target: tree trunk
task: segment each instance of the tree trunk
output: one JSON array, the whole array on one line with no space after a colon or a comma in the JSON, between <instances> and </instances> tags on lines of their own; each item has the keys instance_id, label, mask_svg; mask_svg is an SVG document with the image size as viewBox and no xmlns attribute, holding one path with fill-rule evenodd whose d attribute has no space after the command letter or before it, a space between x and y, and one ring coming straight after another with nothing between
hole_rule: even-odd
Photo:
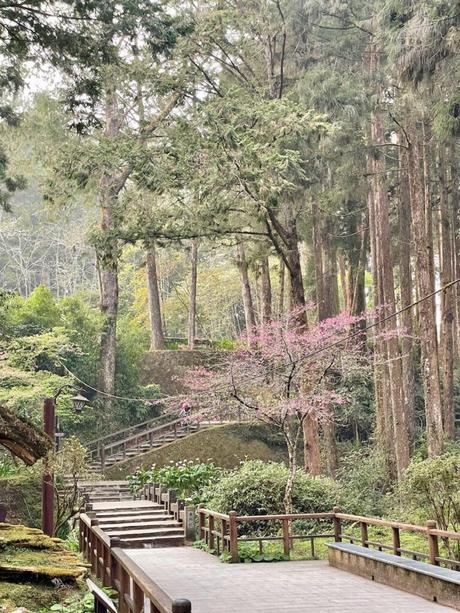
<instances>
[{"instance_id":1,"label":"tree trunk","mask_svg":"<svg viewBox=\"0 0 460 613\"><path fill-rule=\"evenodd\" d=\"M285 216L284 241L286 248L286 257L285 262L288 269L290 284L290 293L291 311L295 312L297 322L304 328L308 328L308 322L302 273L298 234L297 229L297 221L292 202L287 202L285 208Z\"/></svg>"},{"instance_id":2,"label":"tree trunk","mask_svg":"<svg viewBox=\"0 0 460 613\"><path fill-rule=\"evenodd\" d=\"M188 331L188 346L191 351L195 348L196 330L196 318L197 296L197 273L198 251L198 244L196 240L193 240L191 247L191 273L190 296L189 310Z\"/></svg>"},{"instance_id":3,"label":"tree trunk","mask_svg":"<svg viewBox=\"0 0 460 613\"><path fill-rule=\"evenodd\" d=\"M0 444L6 448L16 457L22 460L25 464L30 465L34 464L39 459L44 458L53 447L52 442L48 436L40 429L24 420L19 418L11 409L0 405Z\"/></svg>"},{"instance_id":4,"label":"tree trunk","mask_svg":"<svg viewBox=\"0 0 460 613\"><path fill-rule=\"evenodd\" d=\"M399 181L400 181L398 218L399 226L399 260L401 308L407 307L413 302L412 289L411 256L411 218L409 185L407 169L408 164L407 153L404 149L400 156L400 162ZM415 383L415 354L413 337L414 331L412 309L406 309L401 315L402 336L401 341L403 376L403 389L410 440L413 444L415 429L415 398L416 394Z\"/></svg>"},{"instance_id":5,"label":"tree trunk","mask_svg":"<svg viewBox=\"0 0 460 613\"><path fill-rule=\"evenodd\" d=\"M285 272L286 268L283 260L280 256L279 261L279 292L278 311L278 315L281 319L284 313L284 305L285 283Z\"/></svg>"},{"instance_id":6,"label":"tree trunk","mask_svg":"<svg viewBox=\"0 0 460 613\"><path fill-rule=\"evenodd\" d=\"M396 303L394 287L393 260L391 245L389 217L389 203L385 176L386 165L384 156L380 154L373 158L372 162L374 187L372 191L374 200L373 207L376 241L376 253L379 271L378 281L381 298L381 310L379 317L386 317L396 311ZM404 403L402 365L398 338L399 334L397 318L381 324L384 338L379 340L383 346L388 366L391 413L392 417L392 438L398 479L400 479L410 460L409 432ZM385 144L382 120L379 113L373 113L371 120L371 136L373 145Z\"/></svg>"},{"instance_id":7,"label":"tree trunk","mask_svg":"<svg viewBox=\"0 0 460 613\"><path fill-rule=\"evenodd\" d=\"M440 366L442 386L443 427L446 438L454 439L455 433L454 388L454 331L453 327L454 319L454 288L450 288L442 293L442 330L440 352L441 362ZM440 222L439 226L440 244L440 275L442 287L454 280L452 272L453 251L452 246L452 233L448 194L448 184L446 168L446 159L443 145L441 144L439 154L440 209Z\"/></svg>"},{"instance_id":8,"label":"tree trunk","mask_svg":"<svg viewBox=\"0 0 460 613\"><path fill-rule=\"evenodd\" d=\"M319 212L319 208L315 200L312 204L312 220L313 242L315 270L316 303L318 315L318 320L321 321L327 318L326 311L326 306L324 284L323 242L323 234L321 228L321 221Z\"/></svg>"},{"instance_id":9,"label":"tree trunk","mask_svg":"<svg viewBox=\"0 0 460 613\"><path fill-rule=\"evenodd\" d=\"M115 386L116 351L116 336L119 292L118 283L118 248L117 241L110 235L114 226L112 214L116 198L107 189L101 209L101 228L106 237L103 249L99 249L97 253L100 284L100 306L102 317L101 344L100 349L100 372L99 387L104 393L113 395ZM107 410L112 407L112 398L104 395L104 404Z\"/></svg>"},{"instance_id":10,"label":"tree trunk","mask_svg":"<svg viewBox=\"0 0 460 613\"><path fill-rule=\"evenodd\" d=\"M269 323L272 318L272 298L270 274L268 257L263 257L260 262L259 267L260 292L261 302L261 309L260 318L262 323Z\"/></svg>"},{"instance_id":11,"label":"tree trunk","mask_svg":"<svg viewBox=\"0 0 460 613\"><path fill-rule=\"evenodd\" d=\"M328 475L333 479L338 467L338 456L336 438L336 426L335 422L332 418L331 420L325 421L323 425L323 434L326 453L326 470Z\"/></svg>"},{"instance_id":12,"label":"tree trunk","mask_svg":"<svg viewBox=\"0 0 460 613\"><path fill-rule=\"evenodd\" d=\"M443 441L442 403L438 364L439 366L435 313L432 299L422 300L419 306L419 321L421 342L422 368L425 397L425 407L428 450L429 456L434 456L442 453ZM416 263L416 280L419 298L423 298L432 292L433 284L431 260L432 247L427 229L424 186L422 180L422 164L418 134L415 125L411 124L409 128L410 132L410 145L408 151L413 240Z\"/></svg>"},{"instance_id":13,"label":"tree trunk","mask_svg":"<svg viewBox=\"0 0 460 613\"><path fill-rule=\"evenodd\" d=\"M460 201L458 187L458 179L457 160L455 152L455 144L451 144L449 153L450 173L449 181L452 216L452 244L453 248L452 259L452 273L455 279L460 279ZM454 308L455 324L454 329L456 333L454 337L455 354L458 361L460 358L460 284L454 285Z\"/></svg>"},{"instance_id":14,"label":"tree trunk","mask_svg":"<svg viewBox=\"0 0 460 613\"><path fill-rule=\"evenodd\" d=\"M99 388L110 396L104 396L105 409L110 410L112 405L112 399L110 395L114 393L115 385L116 351L116 333L118 310L118 269L119 247L118 240L115 235L116 225L116 212L118 201L118 195L121 188L120 179L116 174L107 172L102 176L100 190L102 239L97 250L98 269L100 282L100 307L103 320L101 335ZM105 129L104 135L108 139L115 139L120 130L117 97L115 89L111 85L106 88Z\"/></svg>"},{"instance_id":15,"label":"tree trunk","mask_svg":"<svg viewBox=\"0 0 460 613\"><path fill-rule=\"evenodd\" d=\"M147 252L146 263L146 269L149 313L151 337L151 341L150 350L161 350L165 348L165 340L163 331L161 305L159 287L157 274L156 255L156 250L153 242Z\"/></svg>"},{"instance_id":16,"label":"tree trunk","mask_svg":"<svg viewBox=\"0 0 460 613\"><path fill-rule=\"evenodd\" d=\"M320 432L318 420L313 416L307 415L303 421L304 454L304 463L306 471L315 476L321 474L320 447Z\"/></svg>"},{"instance_id":17,"label":"tree trunk","mask_svg":"<svg viewBox=\"0 0 460 613\"><path fill-rule=\"evenodd\" d=\"M246 330L249 335L256 325L255 317L255 313L248 271L248 265L246 259L244 247L242 243L238 243L236 249L236 253L235 257L237 266L239 271L242 291L243 304L244 308L246 326Z\"/></svg>"}]
</instances>

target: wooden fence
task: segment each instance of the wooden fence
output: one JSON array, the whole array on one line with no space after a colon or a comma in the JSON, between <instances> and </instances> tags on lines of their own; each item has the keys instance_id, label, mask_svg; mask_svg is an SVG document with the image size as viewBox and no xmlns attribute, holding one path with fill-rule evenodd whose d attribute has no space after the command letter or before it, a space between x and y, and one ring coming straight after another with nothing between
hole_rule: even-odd
<instances>
[{"instance_id":1,"label":"wooden fence","mask_svg":"<svg viewBox=\"0 0 460 613\"><path fill-rule=\"evenodd\" d=\"M190 601L183 599L171 599L120 547L120 538L109 537L98 525L98 520L81 513L79 525L79 538L80 550L86 559L91 565L91 572L102 582L103 586L114 588L118 593L118 613L172 613L191 613L192 609Z\"/></svg>"},{"instance_id":2,"label":"wooden fence","mask_svg":"<svg viewBox=\"0 0 460 613\"><path fill-rule=\"evenodd\" d=\"M342 513L336 506L331 513L320 513L240 516L234 511L227 514L220 513L204 508L199 508L199 538L205 542L207 546L218 554L227 551L232 562L239 562L238 543L258 541L261 554L265 542L282 542L284 555L289 556L296 540L309 541L313 558L315 554L315 540L333 538L335 542L349 541L367 548L374 547L381 551L386 550L398 556L408 556L415 560L422 560L438 566L444 565L460 571L460 559L440 555L440 543L447 552L452 552L454 546L460 554L460 533L438 529L435 521L430 521L424 526ZM280 528L275 535L263 536L239 536L238 525L245 523L262 523L277 523ZM331 523L331 533L301 534L293 534L292 521L305 520ZM415 551L401 546L401 532L418 534L426 544L426 551ZM391 544L369 538L369 526L389 529L391 533ZM359 527L359 535L345 532L345 528L351 524L353 528Z\"/></svg>"}]
</instances>

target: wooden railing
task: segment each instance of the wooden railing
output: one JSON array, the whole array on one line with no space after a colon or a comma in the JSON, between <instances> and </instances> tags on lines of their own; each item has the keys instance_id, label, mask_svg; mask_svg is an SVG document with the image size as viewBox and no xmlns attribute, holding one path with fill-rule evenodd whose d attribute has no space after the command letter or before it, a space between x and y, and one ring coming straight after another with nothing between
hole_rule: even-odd
<instances>
[{"instance_id":1,"label":"wooden railing","mask_svg":"<svg viewBox=\"0 0 460 613\"><path fill-rule=\"evenodd\" d=\"M131 435L124 438L108 444L103 444L98 448L90 451L90 455L91 459L99 459L101 463L101 469L104 470L107 458L121 453L122 457L127 459L127 451L132 448L135 448L141 444L148 441L152 444L156 440L160 439L168 434L172 434L176 437L181 424L184 420L183 416L161 425L151 428L147 428L137 433ZM199 426L199 422L195 423L190 422L190 426Z\"/></svg>"},{"instance_id":2,"label":"wooden railing","mask_svg":"<svg viewBox=\"0 0 460 613\"><path fill-rule=\"evenodd\" d=\"M398 556L410 557L415 560L422 560L438 566L442 564L460 571L460 559L456 559L440 556L440 544L444 545L446 551L450 551L452 542L456 543L457 551L460 555L460 532L442 530L437 528L437 523L433 520L428 521L425 526L409 524L401 522L358 516L337 512L335 516L338 540L347 540L351 543L357 543L366 548L373 547L381 551L386 550ZM420 535L426 543L426 551L418 551L406 548L401 545L401 533L410 533ZM375 526L389 529L391 533L391 544L369 538L369 526ZM360 526L360 536L349 534L343 531L343 522Z\"/></svg>"},{"instance_id":3,"label":"wooden railing","mask_svg":"<svg viewBox=\"0 0 460 613\"><path fill-rule=\"evenodd\" d=\"M114 588L118 593L118 613L143 613L146 609L146 603L149 603L151 613L191 613L192 609L190 601L186 599L171 599L120 547L120 539L108 536L98 525L98 520L90 517L86 514L80 514L79 537L80 550L85 558L91 565L92 574L100 580L103 586Z\"/></svg>"},{"instance_id":4,"label":"wooden railing","mask_svg":"<svg viewBox=\"0 0 460 613\"><path fill-rule=\"evenodd\" d=\"M127 427L98 438L89 441L84 444L91 456L99 455L100 448L121 439L126 438L144 430L149 429L175 419L179 417L179 410L175 410L164 413L161 415Z\"/></svg>"},{"instance_id":5,"label":"wooden railing","mask_svg":"<svg viewBox=\"0 0 460 613\"><path fill-rule=\"evenodd\" d=\"M258 542L260 553L263 553L264 543L282 541L284 555L288 557L293 548L295 540L309 541L313 558L315 554L315 540L321 539L334 538L334 533L300 534L293 534L291 527L292 521L305 520L311 520L332 522L334 518L334 512L325 513L285 514L273 515L239 516L234 510L227 514L218 513L205 508L199 508L199 538L212 550L219 554L225 551L229 553L232 562L239 562L238 543L251 542ZM264 522L275 522L281 524L281 535L253 536L238 536L238 523L259 523Z\"/></svg>"},{"instance_id":6,"label":"wooden railing","mask_svg":"<svg viewBox=\"0 0 460 613\"><path fill-rule=\"evenodd\" d=\"M398 556L408 556L415 560L422 560L438 566L445 565L460 571L460 560L440 555L440 541L447 551L451 550L452 540L460 554L460 533L438 529L435 521L430 521L424 526L342 513L337 506L329 513L285 514L273 515L239 516L234 510L227 514L220 513L204 508L199 508L199 538L212 550L219 554L225 551L229 551L231 562L239 562L238 544L244 542L258 542L261 554L265 542L282 542L284 555L289 556L296 540L310 541L312 557L315 556L315 540L333 538L335 542L349 541L367 548L374 547L381 551L386 550ZM332 530L331 534L293 534L291 523L298 520L310 520L331 522ZM238 536L238 524L259 523L278 523L280 528L277 534L265 536ZM401 542L401 532L419 534L426 544L426 551L417 551L402 547ZM391 530L391 544L368 538L370 525ZM345 525L352 525L352 529L359 529L359 534L343 532Z\"/></svg>"}]
</instances>

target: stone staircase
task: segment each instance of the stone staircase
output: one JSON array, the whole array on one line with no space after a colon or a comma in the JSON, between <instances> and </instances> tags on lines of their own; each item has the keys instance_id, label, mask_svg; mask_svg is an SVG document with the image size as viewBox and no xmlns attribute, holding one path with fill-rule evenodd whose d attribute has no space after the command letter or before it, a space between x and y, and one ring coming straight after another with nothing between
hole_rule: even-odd
<instances>
[{"instance_id":1,"label":"stone staircase","mask_svg":"<svg viewBox=\"0 0 460 613\"><path fill-rule=\"evenodd\" d=\"M163 446L186 437L207 425L195 423L184 423L184 418L176 418L158 425L157 420L153 420L93 441L88 445L90 473L96 474L103 474L106 469L118 463Z\"/></svg>"},{"instance_id":2,"label":"stone staircase","mask_svg":"<svg viewBox=\"0 0 460 613\"><path fill-rule=\"evenodd\" d=\"M155 502L151 500L135 500L130 492L128 481L91 481L80 483L79 487L85 498L86 514L91 517L92 523L99 526L120 548L146 548L180 546L185 545L184 528L178 512L174 513L169 502Z\"/></svg>"}]
</instances>

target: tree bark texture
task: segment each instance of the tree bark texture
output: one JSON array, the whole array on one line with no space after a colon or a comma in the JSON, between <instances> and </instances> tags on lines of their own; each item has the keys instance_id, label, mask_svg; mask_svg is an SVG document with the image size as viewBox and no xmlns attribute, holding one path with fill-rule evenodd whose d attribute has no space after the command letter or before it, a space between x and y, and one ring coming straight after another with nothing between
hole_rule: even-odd
<instances>
[{"instance_id":1,"label":"tree bark texture","mask_svg":"<svg viewBox=\"0 0 460 613\"><path fill-rule=\"evenodd\" d=\"M189 315L188 326L188 346L191 351L195 348L196 332L197 295L197 277L198 255L198 241L193 239L191 247L191 266L190 289Z\"/></svg>"},{"instance_id":2,"label":"tree bark texture","mask_svg":"<svg viewBox=\"0 0 460 613\"><path fill-rule=\"evenodd\" d=\"M244 310L245 316L246 330L248 334L253 330L256 324L255 317L255 312L250 282L247 262L243 243L238 243L236 247L235 258L240 277Z\"/></svg>"},{"instance_id":3,"label":"tree bark texture","mask_svg":"<svg viewBox=\"0 0 460 613\"><path fill-rule=\"evenodd\" d=\"M446 438L453 439L455 434L454 387L454 304L455 290L452 286L441 294L442 321L442 330L440 348L440 368L442 387L443 427ZM449 206L448 183L446 167L446 157L443 144L439 149L439 160L438 164L439 172L440 197L439 220L440 252L440 276L442 287L453 281L453 263L452 226Z\"/></svg>"},{"instance_id":4,"label":"tree bark texture","mask_svg":"<svg viewBox=\"0 0 460 613\"><path fill-rule=\"evenodd\" d=\"M443 441L443 428L441 391L438 364L438 348L434 305L432 299L425 299L418 305L423 379L428 450L430 457L442 453ZM410 123L410 145L408 149L408 155L410 179L410 191L412 218L413 244L416 263L416 280L419 299L423 299L432 292L434 284L432 276L432 248L430 242L431 238L429 229L430 225L426 220L425 192L423 178L422 156L420 149L420 136L414 123Z\"/></svg>"},{"instance_id":5,"label":"tree bark texture","mask_svg":"<svg viewBox=\"0 0 460 613\"><path fill-rule=\"evenodd\" d=\"M38 460L45 457L52 448L52 442L48 436L40 429L20 418L10 409L0 405L0 444L6 448L16 457L20 459L27 465L32 465Z\"/></svg>"},{"instance_id":6,"label":"tree bark texture","mask_svg":"<svg viewBox=\"0 0 460 613\"><path fill-rule=\"evenodd\" d=\"M147 250L146 261L146 267L147 287L149 315L151 338L150 350L161 350L165 348L165 339L163 330L161 304L157 271L156 252L155 244L152 243Z\"/></svg>"}]
</instances>

